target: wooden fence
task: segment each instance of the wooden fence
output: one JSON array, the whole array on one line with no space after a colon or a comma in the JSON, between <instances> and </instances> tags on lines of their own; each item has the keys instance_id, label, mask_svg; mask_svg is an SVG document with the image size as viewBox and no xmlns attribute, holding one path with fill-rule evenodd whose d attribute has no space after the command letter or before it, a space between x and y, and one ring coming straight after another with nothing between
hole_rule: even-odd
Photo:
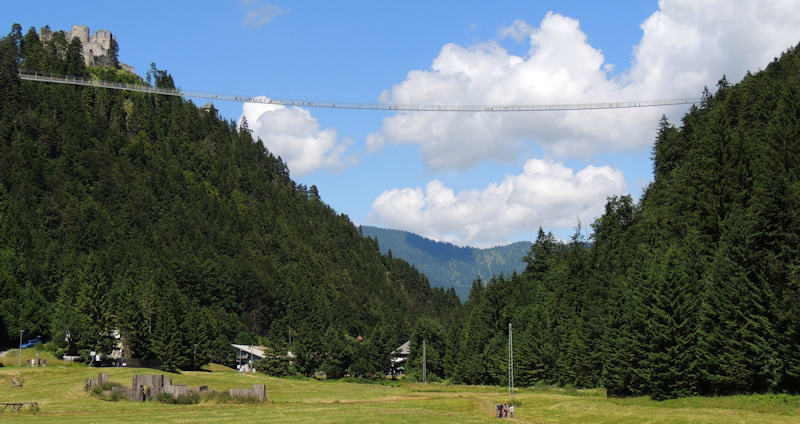
<instances>
[{"instance_id":1,"label":"wooden fence","mask_svg":"<svg viewBox=\"0 0 800 424\"><path fill-rule=\"evenodd\" d=\"M186 395L193 393L215 393L215 391L209 390L207 385L202 385L195 387L182 384L173 384L172 378L157 373L157 375L134 375L132 379L132 383L131 387L115 387L111 388L112 392L122 394L132 400L141 402L155 399L162 393L168 393L175 397ZM266 401L266 385L254 384L251 389L230 389L227 391L230 396L236 398L244 398L251 397L260 401ZM97 379L88 378L86 384L86 389L90 392L96 387L109 382L109 375L106 373L100 373Z\"/></svg>"}]
</instances>

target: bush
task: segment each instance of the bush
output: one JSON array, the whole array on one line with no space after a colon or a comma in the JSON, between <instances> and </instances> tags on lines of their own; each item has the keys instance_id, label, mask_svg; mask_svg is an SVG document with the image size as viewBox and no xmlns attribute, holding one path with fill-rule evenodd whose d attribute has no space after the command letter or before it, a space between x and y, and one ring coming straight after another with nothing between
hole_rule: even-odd
<instances>
[{"instance_id":1,"label":"bush","mask_svg":"<svg viewBox=\"0 0 800 424\"><path fill-rule=\"evenodd\" d=\"M253 364L256 370L272 376L279 377L285 376L289 374L289 368L290 362L288 357L284 356L271 356L257 361Z\"/></svg>"},{"instance_id":2,"label":"bush","mask_svg":"<svg viewBox=\"0 0 800 424\"><path fill-rule=\"evenodd\" d=\"M57 343L53 341L51 341L44 343L40 344L37 350L39 350L50 353L55 357L58 358L62 356L65 350L59 347Z\"/></svg>"},{"instance_id":3,"label":"bush","mask_svg":"<svg viewBox=\"0 0 800 424\"><path fill-rule=\"evenodd\" d=\"M415 372L412 372L405 375L404 379L408 381L418 382L422 382L422 375ZM428 383L440 383L445 381L437 375L429 371L426 375L426 379Z\"/></svg>"},{"instance_id":4,"label":"bush","mask_svg":"<svg viewBox=\"0 0 800 424\"><path fill-rule=\"evenodd\" d=\"M224 404L231 403L232 397L226 392L221 393L211 392L206 392L203 397L203 402L208 403L217 403Z\"/></svg>"},{"instance_id":5,"label":"bush","mask_svg":"<svg viewBox=\"0 0 800 424\"><path fill-rule=\"evenodd\" d=\"M114 392L113 387L124 387L119 383L109 382L107 383L103 383L95 387L91 390L90 395L97 397L101 400L110 401L117 401L128 400L127 396L121 393Z\"/></svg>"},{"instance_id":6,"label":"bush","mask_svg":"<svg viewBox=\"0 0 800 424\"><path fill-rule=\"evenodd\" d=\"M160 403L169 404L175 404L176 400L174 396L170 393L161 392L156 398L156 401Z\"/></svg>"},{"instance_id":7,"label":"bush","mask_svg":"<svg viewBox=\"0 0 800 424\"><path fill-rule=\"evenodd\" d=\"M440 377L435 374L431 373L427 375L427 382L432 383L442 383L443 381Z\"/></svg>"},{"instance_id":8,"label":"bush","mask_svg":"<svg viewBox=\"0 0 800 424\"><path fill-rule=\"evenodd\" d=\"M91 395L99 396L103 394L103 392L109 391L113 391L113 387L123 387L122 384L113 382L106 382L108 383L103 383L95 387L91 391Z\"/></svg>"},{"instance_id":9,"label":"bush","mask_svg":"<svg viewBox=\"0 0 800 424\"><path fill-rule=\"evenodd\" d=\"M124 394L120 392L116 392L112 390L107 400L116 402L129 400L129 398Z\"/></svg>"},{"instance_id":10,"label":"bush","mask_svg":"<svg viewBox=\"0 0 800 424\"><path fill-rule=\"evenodd\" d=\"M198 404L201 400L204 403L229 404L241 404L260 403L261 401L255 397L251 396L241 397L233 397L227 392L215 393L217 392L206 392L201 397L198 393Z\"/></svg>"},{"instance_id":11,"label":"bush","mask_svg":"<svg viewBox=\"0 0 800 424\"><path fill-rule=\"evenodd\" d=\"M192 405L199 404L203 399L199 393L194 392L180 395L176 397L169 393L162 392L156 397L156 401L160 403L168 404L183 405Z\"/></svg>"}]
</instances>

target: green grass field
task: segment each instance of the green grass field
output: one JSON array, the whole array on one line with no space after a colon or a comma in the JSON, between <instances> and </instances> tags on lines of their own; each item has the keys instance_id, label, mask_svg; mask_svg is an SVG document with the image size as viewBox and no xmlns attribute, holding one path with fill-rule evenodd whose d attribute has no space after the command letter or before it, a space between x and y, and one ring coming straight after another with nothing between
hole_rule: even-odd
<instances>
[{"instance_id":1,"label":"green grass field","mask_svg":"<svg viewBox=\"0 0 800 424\"><path fill-rule=\"evenodd\" d=\"M243 375L223 367L214 367L212 372L202 371L170 375L174 382L195 386L206 384L211 389L248 388L257 383L266 385L268 401L263 403L176 405L125 401L117 402L104 401L87 395L83 389L85 379L107 371L111 380L129 386L133 374L160 373L154 370L122 368L89 368L82 365L66 365L48 356L48 368L17 368L17 351L13 351L1 362L6 365L0 369L0 402L38 402L40 411L0 412L0 423L29 422L85 423L124 422L296 422L334 423L345 422L488 422L494 420L494 405L508 401L507 388L404 383L396 387L335 381L280 379L258 374ZM558 389L517 389L515 398L523 404L516 408L515 422L580 423L800 423L800 396L761 395L708 398L690 398L660 402L645 398L607 399L602 391L566 391ZM23 387L12 387L11 377L23 380Z\"/></svg>"}]
</instances>

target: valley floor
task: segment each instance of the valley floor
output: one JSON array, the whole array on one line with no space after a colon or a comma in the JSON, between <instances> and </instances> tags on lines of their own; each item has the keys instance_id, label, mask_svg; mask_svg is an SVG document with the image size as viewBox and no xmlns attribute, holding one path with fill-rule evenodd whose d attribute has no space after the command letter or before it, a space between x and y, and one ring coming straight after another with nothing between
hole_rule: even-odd
<instances>
[{"instance_id":1,"label":"valley floor","mask_svg":"<svg viewBox=\"0 0 800 424\"><path fill-rule=\"evenodd\" d=\"M0 371L0 403L23 402L38 402L39 411L0 412L0 422L70 423L75 422L215 422L305 422L326 423L349 422L488 422L494 420L494 405L508 401L507 389L502 387L464 386L437 384L399 383L394 387L383 385L297 379L278 379L259 374L241 374L218 367L213 370L170 374L174 382L194 386L205 384L211 389L248 388L255 384L266 384L268 401L263 403L235 404L166 405L154 402L138 403L129 401L111 402L88 396L83 388L86 379L108 371L111 381L130 386L133 375L159 373L153 370L122 368L88 368L82 365L66 365L54 363L46 368L20 368L8 363ZM514 397L522 404L517 407L514 422L539 423L582 422L607 423L787 423L800 421L800 396L763 395L715 398L694 398L655 402L645 398L607 399L602 391L566 391L558 389L518 389ZM11 377L23 383L23 387L12 387Z\"/></svg>"}]
</instances>

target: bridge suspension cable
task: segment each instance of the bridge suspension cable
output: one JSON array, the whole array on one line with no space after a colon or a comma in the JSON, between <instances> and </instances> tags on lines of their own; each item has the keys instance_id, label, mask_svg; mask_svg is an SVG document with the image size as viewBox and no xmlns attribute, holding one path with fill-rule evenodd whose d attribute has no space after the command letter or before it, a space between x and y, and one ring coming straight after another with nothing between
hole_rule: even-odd
<instances>
[{"instance_id":1,"label":"bridge suspension cable","mask_svg":"<svg viewBox=\"0 0 800 424\"><path fill-rule=\"evenodd\" d=\"M273 99L262 96L244 96L221 94L151 86L144 84L133 84L70 76L58 75L34 71L19 70L19 77L24 80L96 87L184 97L286 106L325 108L420 112L531 112L618 109L694 104L700 103L701 98L689 98L658 100L589 103L522 105L460 105L370 103L337 102L284 99Z\"/></svg>"}]
</instances>

